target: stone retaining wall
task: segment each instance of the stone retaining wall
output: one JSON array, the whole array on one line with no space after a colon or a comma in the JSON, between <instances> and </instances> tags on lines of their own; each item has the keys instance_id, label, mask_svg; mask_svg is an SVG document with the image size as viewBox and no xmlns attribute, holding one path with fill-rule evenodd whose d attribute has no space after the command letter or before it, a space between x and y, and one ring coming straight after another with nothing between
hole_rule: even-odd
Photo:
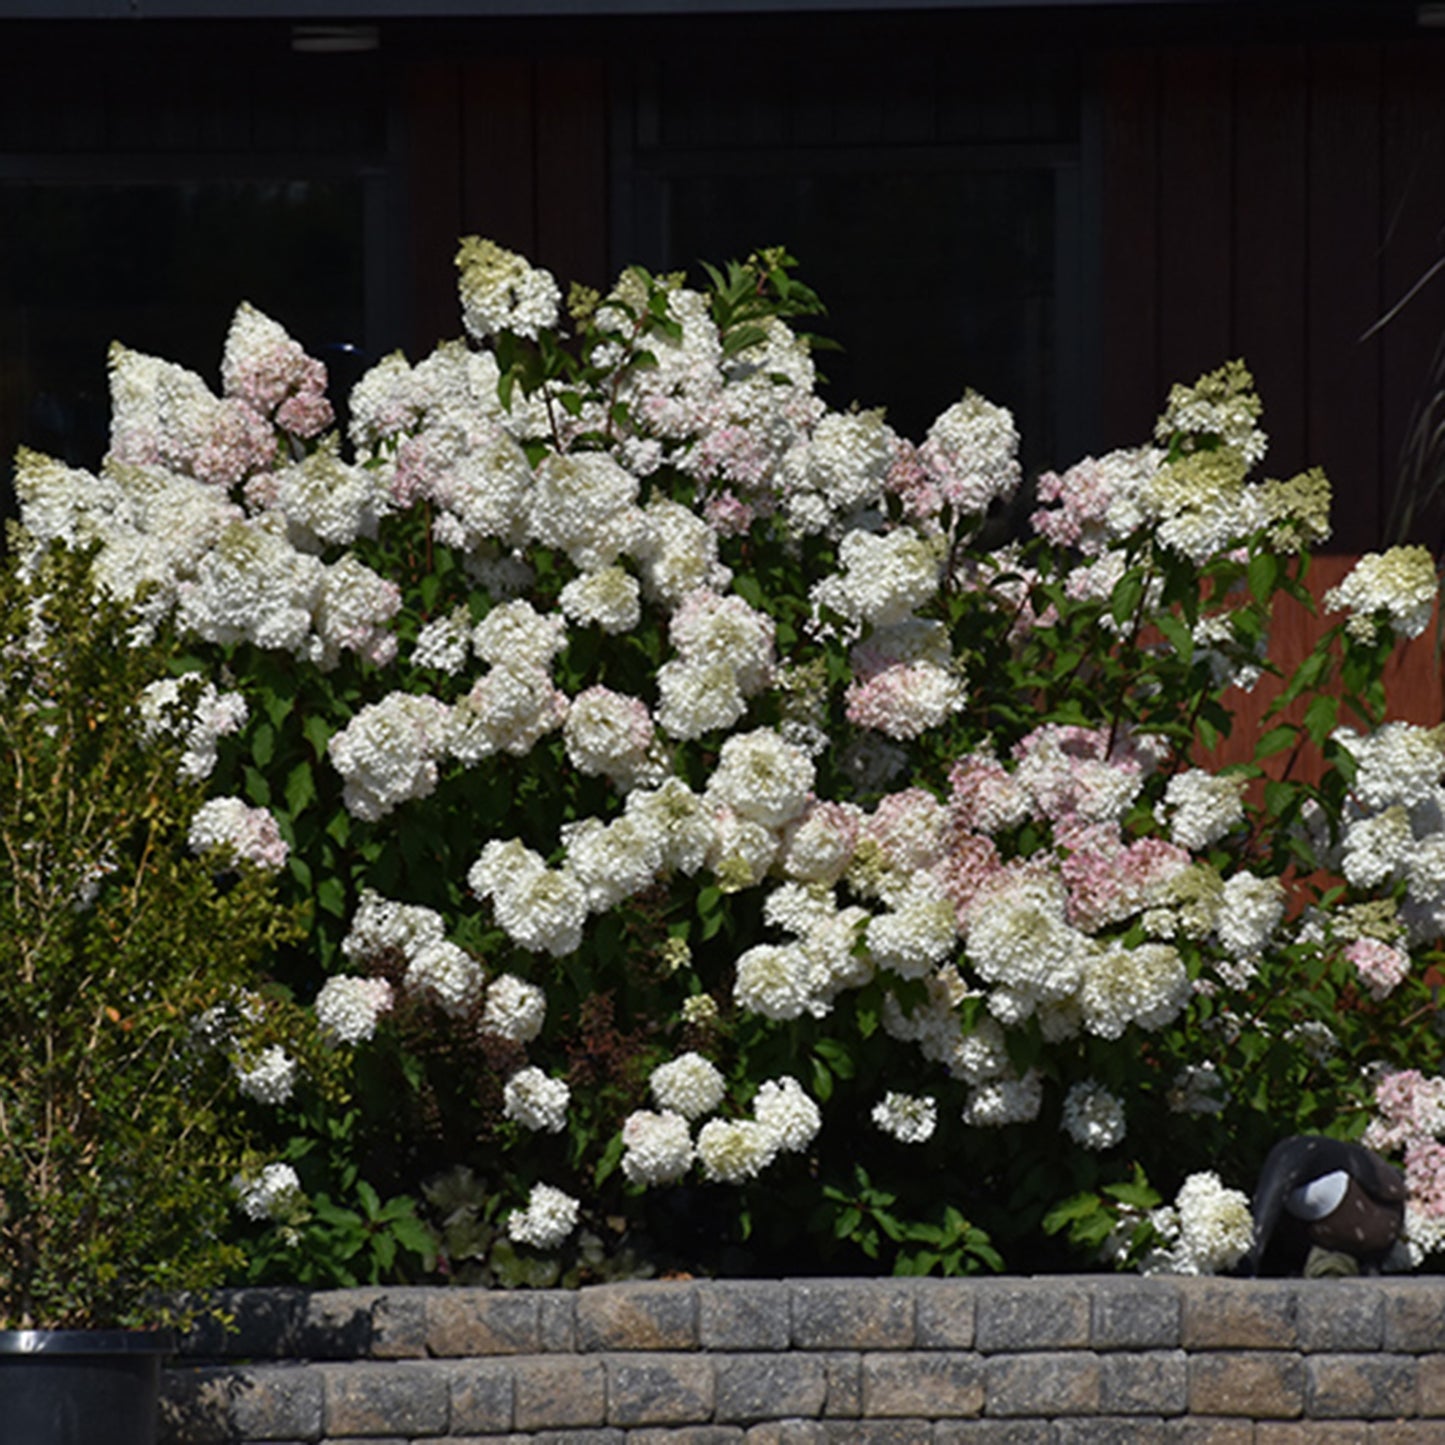
<instances>
[{"instance_id":1,"label":"stone retaining wall","mask_svg":"<svg viewBox=\"0 0 1445 1445\"><path fill-rule=\"evenodd\" d=\"M1418 1445L1445 1441L1445 1279L1262 1281L1101 1277L965 1280L666 1281L534 1293L436 1288L321 1292L247 1291L228 1297L236 1327L200 1331L164 1375L162 1440L168 1445L234 1442L430 1445L604 1445L1124 1445Z\"/></svg>"}]
</instances>

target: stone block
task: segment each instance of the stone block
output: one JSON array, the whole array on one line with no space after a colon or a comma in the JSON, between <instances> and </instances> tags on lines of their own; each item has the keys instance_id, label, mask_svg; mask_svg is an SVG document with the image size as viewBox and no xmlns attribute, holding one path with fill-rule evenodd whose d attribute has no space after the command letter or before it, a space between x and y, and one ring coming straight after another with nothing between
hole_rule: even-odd
<instances>
[{"instance_id":1,"label":"stone block","mask_svg":"<svg viewBox=\"0 0 1445 1445\"><path fill-rule=\"evenodd\" d=\"M1038 1420L948 1420L937 1422L934 1431L934 1445L1052 1445L1052 1430L1049 1422Z\"/></svg>"},{"instance_id":2,"label":"stone block","mask_svg":"<svg viewBox=\"0 0 1445 1445\"><path fill-rule=\"evenodd\" d=\"M1445 1340L1445 1289L1441 1289L1439 1278L1383 1280L1379 1287L1383 1297L1385 1318L1383 1348L1389 1352L1422 1353L1437 1351Z\"/></svg>"},{"instance_id":3,"label":"stone block","mask_svg":"<svg viewBox=\"0 0 1445 1445\"><path fill-rule=\"evenodd\" d=\"M974 1348L985 1353L1012 1351L1087 1348L1090 1337L1090 1300L1084 1285L1072 1280L987 1281L977 1289Z\"/></svg>"},{"instance_id":4,"label":"stone block","mask_svg":"<svg viewBox=\"0 0 1445 1445\"><path fill-rule=\"evenodd\" d=\"M984 1401L984 1364L972 1353L938 1351L925 1353L875 1353L862 1356L862 1413L865 1418L894 1417L918 1417L930 1419L981 1415Z\"/></svg>"},{"instance_id":5,"label":"stone block","mask_svg":"<svg viewBox=\"0 0 1445 1445\"><path fill-rule=\"evenodd\" d=\"M1286 1422L1258 1422L1255 1427L1255 1445L1369 1445L1371 1426L1363 1421L1327 1421L1306 1420Z\"/></svg>"},{"instance_id":6,"label":"stone block","mask_svg":"<svg viewBox=\"0 0 1445 1445\"><path fill-rule=\"evenodd\" d=\"M862 1373L861 1356L850 1351L823 1355L826 1377L826 1393L823 1413L826 1417L840 1419L857 1418L863 1414L862 1399Z\"/></svg>"},{"instance_id":7,"label":"stone block","mask_svg":"<svg viewBox=\"0 0 1445 1445\"><path fill-rule=\"evenodd\" d=\"M1418 1356L1417 1365L1418 1412L1423 1416L1430 1417L1445 1416L1445 1353ZM1445 1344L1445 1337L1440 1343Z\"/></svg>"},{"instance_id":8,"label":"stone block","mask_svg":"<svg viewBox=\"0 0 1445 1445\"><path fill-rule=\"evenodd\" d=\"M1440 1445L1441 1434L1438 1422L1416 1421L1397 1421L1393 1422L1372 1422L1369 1427L1369 1445Z\"/></svg>"},{"instance_id":9,"label":"stone block","mask_svg":"<svg viewBox=\"0 0 1445 1445\"><path fill-rule=\"evenodd\" d=\"M624 1431L614 1428L601 1427L580 1429L539 1431L525 1438L525 1445L625 1445L627 1437ZM495 1445L490 1440L484 1445Z\"/></svg>"},{"instance_id":10,"label":"stone block","mask_svg":"<svg viewBox=\"0 0 1445 1445\"><path fill-rule=\"evenodd\" d=\"M825 1428L821 1422L805 1420L781 1420L754 1425L745 1432L745 1445L827 1445Z\"/></svg>"},{"instance_id":11,"label":"stone block","mask_svg":"<svg viewBox=\"0 0 1445 1445\"><path fill-rule=\"evenodd\" d=\"M450 1427L454 1432L478 1435L505 1434L513 1428L514 1385L510 1363L473 1360L450 1365L445 1371L450 1397Z\"/></svg>"},{"instance_id":12,"label":"stone block","mask_svg":"<svg viewBox=\"0 0 1445 1445\"><path fill-rule=\"evenodd\" d=\"M426 1343L429 1355L443 1358L535 1354L541 1349L541 1297L537 1292L460 1288L430 1290L425 1306Z\"/></svg>"},{"instance_id":13,"label":"stone block","mask_svg":"<svg viewBox=\"0 0 1445 1445\"><path fill-rule=\"evenodd\" d=\"M372 1340L370 1352L373 1358L384 1359L422 1358L426 1353L426 1301L435 1290L423 1289L395 1289L379 1293L371 1307Z\"/></svg>"},{"instance_id":14,"label":"stone block","mask_svg":"<svg viewBox=\"0 0 1445 1445\"><path fill-rule=\"evenodd\" d=\"M1167 1445L1253 1445L1255 1426L1254 1422L1232 1419L1195 1418L1186 1417L1165 1421L1164 1436Z\"/></svg>"},{"instance_id":15,"label":"stone block","mask_svg":"<svg viewBox=\"0 0 1445 1445\"><path fill-rule=\"evenodd\" d=\"M1179 1347L1181 1332L1181 1299L1173 1281L1148 1279L1106 1279L1091 1282L1091 1323L1089 1343L1096 1350L1173 1349Z\"/></svg>"},{"instance_id":16,"label":"stone block","mask_svg":"<svg viewBox=\"0 0 1445 1445\"><path fill-rule=\"evenodd\" d=\"M293 1349L311 1296L304 1290L280 1287L272 1289L238 1289L217 1291L207 1297L209 1307L179 1339L177 1354L182 1359L217 1361L224 1359L264 1359L283 1358Z\"/></svg>"},{"instance_id":17,"label":"stone block","mask_svg":"<svg viewBox=\"0 0 1445 1445\"><path fill-rule=\"evenodd\" d=\"M1059 1420L1055 1422L1053 1445L1165 1445L1165 1423L1159 1419L1097 1417Z\"/></svg>"},{"instance_id":18,"label":"stone block","mask_svg":"<svg viewBox=\"0 0 1445 1445\"><path fill-rule=\"evenodd\" d=\"M1297 1348L1297 1339L1294 1284L1288 1282L1217 1280L1210 1278L1182 1278L1176 1282L1182 1302L1181 1345L1191 1350L1292 1350Z\"/></svg>"},{"instance_id":19,"label":"stone block","mask_svg":"<svg viewBox=\"0 0 1445 1445\"><path fill-rule=\"evenodd\" d=\"M357 1288L321 1291L309 1295L296 1325L290 1350L297 1356L312 1360L350 1360L365 1359L373 1354L376 1342L375 1309L385 1296L382 1290Z\"/></svg>"},{"instance_id":20,"label":"stone block","mask_svg":"<svg viewBox=\"0 0 1445 1445\"><path fill-rule=\"evenodd\" d=\"M607 1417L609 1424L621 1426L681 1425L705 1422L712 1417L714 1405L713 1361L705 1355L691 1354L654 1355L642 1354L621 1354L605 1359L607 1379Z\"/></svg>"},{"instance_id":21,"label":"stone block","mask_svg":"<svg viewBox=\"0 0 1445 1445\"><path fill-rule=\"evenodd\" d=\"M697 1303L698 1287L689 1281L668 1281L596 1286L580 1292L575 1303L577 1346L581 1351L688 1350L698 1348Z\"/></svg>"},{"instance_id":22,"label":"stone block","mask_svg":"<svg viewBox=\"0 0 1445 1445\"><path fill-rule=\"evenodd\" d=\"M449 1393L447 1380L437 1367L422 1361L329 1363L315 1367L321 1378L325 1404L325 1430L329 1437L399 1435L408 1437L443 1434L449 1427Z\"/></svg>"},{"instance_id":23,"label":"stone block","mask_svg":"<svg viewBox=\"0 0 1445 1445\"><path fill-rule=\"evenodd\" d=\"M949 1279L920 1279L915 1286L915 1346L921 1349L969 1349L973 1347L975 1335L975 1292L971 1285L962 1281Z\"/></svg>"},{"instance_id":24,"label":"stone block","mask_svg":"<svg viewBox=\"0 0 1445 1445\"><path fill-rule=\"evenodd\" d=\"M791 1335L789 1287L780 1281L720 1281L700 1284L697 1293L699 1340L703 1349L720 1351L786 1350L789 1346Z\"/></svg>"},{"instance_id":25,"label":"stone block","mask_svg":"<svg viewBox=\"0 0 1445 1445\"><path fill-rule=\"evenodd\" d=\"M1383 1345L1385 1311L1383 1294L1376 1281L1367 1278L1303 1280L1296 1284L1296 1318L1299 1346L1303 1351L1313 1353L1340 1352L1354 1353L1378 1350Z\"/></svg>"},{"instance_id":26,"label":"stone block","mask_svg":"<svg viewBox=\"0 0 1445 1445\"><path fill-rule=\"evenodd\" d=\"M1107 1414L1172 1416L1184 1413L1188 1403L1188 1362L1184 1352L1175 1350L1134 1353L1111 1353L1100 1356L1101 1409Z\"/></svg>"},{"instance_id":27,"label":"stone block","mask_svg":"<svg viewBox=\"0 0 1445 1445\"><path fill-rule=\"evenodd\" d=\"M931 1421L924 1419L891 1419L887 1420L869 1420L829 1421L823 1426L826 1445L932 1445L933 1426Z\"/></svg>"},{"instance_id":28,"label":"stone block","mask_svg":"<svg viewBox=\"0 0 1445 1445\"><path fill-rule=\"evenodd\" d=\"M576 1291L570 1290L540 1292L539 1323L540 1347L543 1352L571 1352L577 1349L575 1311Z\"/></svg>"},{"instance_id":29,"label":"stone block","mask_svg":"<svg viewBox=\"0 0 1445 1445\"><path fill-rule=\"evenodd\" d=\"M289 1438L312 1441L320 1438L324 1420L322 1381L316 1371L300 1365L281 1363L237 1367L217 1366L174 1369L163 1371L159 1407L159 1439L177 1445L209 1445L248 1438L282 1440Z\"/></svg>"},{"instance_id":30,"label":"stone block","mask_svg":"<svg viewBox=\"0 0 1445 1445\"><path fill-rule=\"evenodd\" d=\"M520 1432L598 1427L606 1424L606 1373L603 1361L565 1356L514 1357L512 1364L514 1391L514 1429Z\"/></svg>"},{"instance_id":31,"label":"stone block","mask_svg":"<svg viewBox=\"0 0 1445 1445\"><path fill-rule=\"evenodd\" d=\"M1056 1416L1098 1413L1100 1402L1100 1380L1099 1357L1089 1351L1062 1353L1035 1353L992 1356L985 1362L985 1412L991 1416Z\"/></svg>"},{"instance_id":32,"label":"stone block","mask_svg":"<svg viewBox=\"0 0 1445 1445\"><path fill-rule=\"evenodd\" d=\"M1191 1356L1189 1363L1189 1410L1196 1415L1248 1416L1257 1419L1298 1418L1303 1412L1305 1378L1303 1364L1298 1355L1282 1352L1255 1353L1219 1352Z\"/></svg>"},{"instance_id":33,"label":"stone block","mask_svg":"<svg viewBox=\"0 0 1445 1445\"><path fill-rule=\"evenodd\" d=\"M884 1280L796 1281L789 1284L793 1345L800 1349L909 1349L915 1344L914 1289L907 1281Z\"/></svg>"},{"instance_id":34,"label":"stone block","mask_svg":"<svg viewBox=\"0 0 1445 1445\"><path fill-rule=\"evenodd\" d=\"M1358 1354L1313 1355L1306 1360L1306 1413L1313 1419L1377 1419L1415 1416L1418 1408L1417 1365L1414 1356L1379 1354Z\"/></svg>"},{"instance_id":35,"label":"stone block","mask_svg":"<svg viewBox=\"0 0 1445 1445\"><path fill-rule=\"evenodd\" d=\"M785 1354L732 1354L715 1358L715 1419L721 1423L736 1422L747 1423L792 1418L813 1419L821 1414L827 1395L826 1365L821 1358L789 1353Z\"/></svg>"},{"instance_id":36,"label":"stone block","mask_svg":"<svg viewBox=\"0 0 1445 1445\"><path fill-rule=\"evenodd\" d=\"M735 1426L698 1424L679 1428L632 1429L627 1432L627 1445L743 1445L746 1433L742 1428Z\"/></svg>"}]
</instances>

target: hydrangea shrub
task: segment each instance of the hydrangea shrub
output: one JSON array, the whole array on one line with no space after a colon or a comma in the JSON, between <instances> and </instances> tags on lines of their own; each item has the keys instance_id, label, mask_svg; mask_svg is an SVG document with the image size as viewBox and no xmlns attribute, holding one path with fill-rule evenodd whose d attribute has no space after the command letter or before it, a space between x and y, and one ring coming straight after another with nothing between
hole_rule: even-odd
<instances>
[{"instance_id":1,"label":"hydrangea shrub","mask_svg":"<svg viewBox=\"0 0 1445 1445\"><path fill-rule=\"evenodd\" d=\"M16 480L32 545L94 546L102 585L188 639L176 666L203 679L189 744L213 791L195 836L283 866L311 931L279 964L330 1036L358 1050L354 1103L342 1119L304 1102L304 1077L276 1101L296 1173L247 1186L245 1214L362 1179L370 1191L427 1192L449 1277L539 1281L593 1275L611 1258L708 1268L1031 1269L1095 1258L1192 1272L1230 1268L1248 1243L1242 1190L1275 1138L1301 1129L1368 1137L1406 1160L1416 1256L1441 1245L1445 1208L1435 964L1445 911L1445 733L1386 721L1380 670L1396 641L1427 626L1436 591L1432 559L1413 547L1367 558L1325 602L1341 615L1286 684L1252 761L1210 772L1197 760L1231 731L1230 693L1272 671L1268 625L1276 596L1307 600L1308 552L1328 535L1329 484L1320 472L1262 480L1261 404L1239 362L1173 391L1148 442L1036 478L1027 504L1011 415L969 390L917 442L896 435L882 410L831 411L817 395L816 340L795 324L822 309L779 250L708 272L703 288L631 267L605 296L573 288L492 243L469 237L458 254L464 334L416 363L390 355L360 379L335 430L320 368L276 323L243 305L224 344L221 396L179 366L114 348L112 449L95 474L22 452ZM260 1060L256 1096L282 1094L282 1062ZM1302 750L1323 750L1323 783L1293 777Z\"/></svg>"}]
</instances>

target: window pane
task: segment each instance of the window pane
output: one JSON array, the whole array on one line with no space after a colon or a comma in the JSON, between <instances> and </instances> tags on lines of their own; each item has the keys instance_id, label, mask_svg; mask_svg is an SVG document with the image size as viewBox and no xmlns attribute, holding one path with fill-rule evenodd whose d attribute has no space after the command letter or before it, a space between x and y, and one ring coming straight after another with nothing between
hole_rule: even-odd
<instances>
[{"instance_id":1,"label":"window pane","mask_svg":"<svg viewBox=\"0 0 1445 1445\"><path fill-rule=\"evenodd\" d=\"M337 344L364 342L363 197L360 179L76 184L3 183L0 192L0 446L7 472L18 443L93 469L108 445L107 349L111 340L192 368L218 389L220 356L231 314L244 299L283 324L312 354L349 365Z\"/></svg>"}]
</instances>

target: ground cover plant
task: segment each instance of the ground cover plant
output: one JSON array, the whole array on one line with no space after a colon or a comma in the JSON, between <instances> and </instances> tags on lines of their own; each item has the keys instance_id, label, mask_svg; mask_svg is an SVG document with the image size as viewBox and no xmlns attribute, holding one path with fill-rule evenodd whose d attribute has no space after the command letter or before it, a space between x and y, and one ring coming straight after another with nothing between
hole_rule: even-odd
<instances>
[{"instance_id":1,"label":"ground cover plant","mask_svg":"<svg viewBox=\"0 0 1445 1445\"><path fill-rule=\"evenodd\" d=\"M542 1284L658 1269L958 1271L1098 1264L1189 1271L1230 1269L1249 1242L1245 1190L1270 1144L1292 1130L1365 1137L1403 1162L1412 1187L1408 1245L1417 1264L1445 1242L1445 1099L1434 965L1445 916L1445 733L1386 721L1380 670L1399 639L1422 633L1436 598L1433 559L1418 547L1369 556L1324 601L1334 622L1286 685L1251 762L1212 772L1199 761L1231 728L1230 693L1270 672L1269 623L1277 598L1307 599L1308 553L1329 535L1326 478L1262 479L1261 403L1237 361L1170 393L1151 439L1023 485L1010 413L968 390L917 442L895 435L881 410L830 411L816 394L818 300L776 249L687 281L629 268L606 296L573 288L488 241L468 237L458 256L464 334L415 364L394 354L360 379L337 426L322 369L274 320L243 304L225 341L218 391L173 363L113 348L111 451L94 474L23 452L16 470L27 548L94 547L98 585L181 638L170 667L210 688L203 735L214 840L276 872L283 895L308 911L305 938L277 952L274 969L354 1065L347 1103L323 1102L304 1068L277 1059L270 1170L244 1197L252 1275L317 1283L398 1276ZM1298 759L1322 752L1323 782L1304 782Z\"/></svg>"}]
</instances>

